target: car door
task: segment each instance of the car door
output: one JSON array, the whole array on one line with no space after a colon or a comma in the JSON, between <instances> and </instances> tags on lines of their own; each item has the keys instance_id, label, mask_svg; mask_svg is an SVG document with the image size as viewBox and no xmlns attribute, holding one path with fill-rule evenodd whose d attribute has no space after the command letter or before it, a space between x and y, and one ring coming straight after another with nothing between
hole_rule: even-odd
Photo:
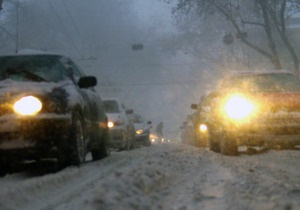
<instances>
[{"instance_id":1,"label":"car door","mask_svg":"<svg viewBox=\"0 0 300 210\"><path fill-rule=\"evenodd\" d=\"M83 110L85 121L88 125L90 128L93 124L97 123L97 126L100 119L103 121L105 117L105 116L99 111L104 110L103 105L101 107L101 99L99 95L96 92L93 87L85 88L81 88L76 84L79 80L79 78L85 76L85 74L79 69L75 63L70 60L69 63L70 67L72 70L74 79L79 92L83 99Z\"/></svg>"}]
</instances>

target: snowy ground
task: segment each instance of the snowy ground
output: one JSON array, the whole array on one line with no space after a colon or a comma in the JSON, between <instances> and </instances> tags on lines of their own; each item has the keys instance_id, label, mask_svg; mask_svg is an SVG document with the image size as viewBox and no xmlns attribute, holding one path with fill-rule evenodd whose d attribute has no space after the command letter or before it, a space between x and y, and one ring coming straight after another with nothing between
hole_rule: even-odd
<instances>
[{"instance_id":1,"label":"snowy ground","mask_svg":"<svg viewBox=\"0 0 300 210\"><path fill-rule=\"evenodd\" d=\"M268 151L260 154L250 155L243 153L236 157L226 157L208 150L180 144L171 143L136 149L131 151L114 152L110 157L96 162L88 162L79 168L71 167L58 172L49 172L45 174L39 169L16 173L0 178L0 210L33 210L37 209L76 210L108 209L113 210L131 209L178 210L213 209L278 209L286 210L300 209L300 150L280 151Z\"/></svg>"}]
</instances>

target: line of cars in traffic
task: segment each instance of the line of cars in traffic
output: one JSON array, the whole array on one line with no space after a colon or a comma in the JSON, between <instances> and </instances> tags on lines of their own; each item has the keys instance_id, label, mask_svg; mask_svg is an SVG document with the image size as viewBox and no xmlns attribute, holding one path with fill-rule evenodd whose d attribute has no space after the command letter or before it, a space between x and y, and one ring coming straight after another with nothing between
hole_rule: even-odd
<instances>
[{"instance_id":1,"label":"line of cars in traffic","mask_svg":"<svg viewBox=\"0 0 300 210\"><path fill-rule=\"evenodd\" d=\"M151 126L151 122L145 123L145 127L139 126L135 130L135 121L126 116L134 113L125 113L124 108L118 100L110 100L104 101L96 91L97 80L95 76L87 76L71 58L67 56L53 53L29 52L0 56L0 175L4 175L15 165L25 161L36 161L44 159L56 159L59 169L70 165L79 165L85 162L86 153L91 153L93 161L109 156L112 146L122 149L132 149L135 145L135 141L142 136L147 146Z\"/></svg>"},{"instance_id":2,"label":"line of cars in traffic","mask_svg":"<svg viewBox=\"0 0 300 210\"><path fill-rule=\"evenodd\" d=\"M152 121L147 121L140 115L136 113L131 109L127 109L121 101L117 98L103 98L104 107L106 111L108 118L108 126L110 131L111 143L111 147L115 149L122 150L129 150L134 148L138 146L151 146L150 135L150 131L152 127Z\"/></svg>"},{"instance_id":3,"label":"line of cars in traffic","mask_svg":"<svg viewBox=\"0 0 300 210\"><path fill-rule=\"evenodd\" d=\"M211 151L219 152L225 155L238 155L239 146L256 147L262 147L268 149L276 148L285 149L294 149L300 146L300 80L293 74L284 70L277 70L275 71L245 71L233 72L229 74L221 80L217 88L201 98L200 103L190 106L195 110L193 114L189 115L181 128L182 136L182 142L191 144L202 147L208 147Z\"/></svg>"}]
</instances>

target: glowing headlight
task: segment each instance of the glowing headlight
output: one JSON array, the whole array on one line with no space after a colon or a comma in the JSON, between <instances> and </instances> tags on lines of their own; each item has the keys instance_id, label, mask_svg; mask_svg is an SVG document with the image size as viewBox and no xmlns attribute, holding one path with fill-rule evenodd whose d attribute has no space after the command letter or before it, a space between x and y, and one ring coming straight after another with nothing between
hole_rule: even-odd
<instances>
[{"instance_id":1,"label":"glowing headlight","mask_svg":"<svg viewBox=\"0 0 300 210\"><path fill-rule=\"evenodd\" d=\"M225 105L225 111L227 115L231 118L235 120L239 120L243 119L247 117L252 113L253 113L255 109L255 105L251 102L245 98L241 96L234 96L230 98Z\"/></svg>"},{"instance_id":2,"label":"glowing headlight","mask_svg":"<svg viewBox=\"0 0 300 210\"><path fill-rule=\"evenodd\" d=\"M22 97L22 98L15 102L14 107L14 111L17 113L21 115L34 115L36 114L42 109L42 105L41 101L37 98L33 96L25 96L27 97Z\"/></svg>"},{"instance_id":3,"label":"glowing headlight","mask_svg":"<svg viewBox=\"0 0 300 210\"><path fill-rule=\"evenodd\" d=\"M114 127L114 123L110 121L109 121L107 125L109 127L107 128L111 128Z\"/></svg>"},{"instance_id":4,"label":"glowing headlight","mask_svg":"<svg viewBox=\"0 0 300 210\"><path fill-rule=\"evenodd\" d=\"M136 134L140 135L141 133L142 135L143 131L144 130L140 129L136 131Z\"/></svg>"},{"instance_id":5,"label":"glowing headlight","mask_svg":"<svg viewBox=\"0 0 300 210\"><path fill-rule=\"evenodd\" d=\"M200 131L203 133L205 133L207 130L207 126L205 124L201 124L199 127Z\"/></svg>"}]
</instances>

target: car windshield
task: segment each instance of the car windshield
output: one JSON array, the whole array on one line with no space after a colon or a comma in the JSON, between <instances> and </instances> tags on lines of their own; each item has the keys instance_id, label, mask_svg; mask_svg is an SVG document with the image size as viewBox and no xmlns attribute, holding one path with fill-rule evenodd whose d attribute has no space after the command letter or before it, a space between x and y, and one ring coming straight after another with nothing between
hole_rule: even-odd
<instances>
[{"instance_id":1,"label":"car windshield","mask_svg":"<svg viewBox=\"0 0 300 210\"><path fill-rule=\"evenodd\" d=\"M134 114L132 115L128 118L133 119L131 120L135 123L143 123L144 122L143 118L139 115L138 114Z\"/></svg>"},{"instance_id":2,"label":"car windshield","mask_svg":"<svg viewBox=\"0 0 300 210\"><path fill-rule=\"evenodd\" d=\"M18 81L37 81L35 82L46 81L57 82L62 80L67 77L67 73L64 67L60 61L60 56L42 55L28 55L24 56L0 56L0 80L10 79Z\"/></svg>"},{"instance_id":3,"label":"car windshield","mask_svg":"<svg viewBox=\"0 0 300 210\"><path fill-rule=\"evenodd\" d=\"M119 113L120 111L119 105L118 105L117 101L111 100L107 100L103 101L105 109L107 113Z\"/></svg>"},{"instance_id":4,"label":"car windshield","mask_svg":"<svg viewBox=\"0 0 300 210\"><path fill-rule=\"evenodd\" d=\"M222 86L222 87L226 88L235 89L239 89L246 90L252 92L300 92L300 82L296 77L291 74L280 74L276 73L274 74L242 75L240 76L232 77L224 82Z\"/></svg>"}]
</instances>

